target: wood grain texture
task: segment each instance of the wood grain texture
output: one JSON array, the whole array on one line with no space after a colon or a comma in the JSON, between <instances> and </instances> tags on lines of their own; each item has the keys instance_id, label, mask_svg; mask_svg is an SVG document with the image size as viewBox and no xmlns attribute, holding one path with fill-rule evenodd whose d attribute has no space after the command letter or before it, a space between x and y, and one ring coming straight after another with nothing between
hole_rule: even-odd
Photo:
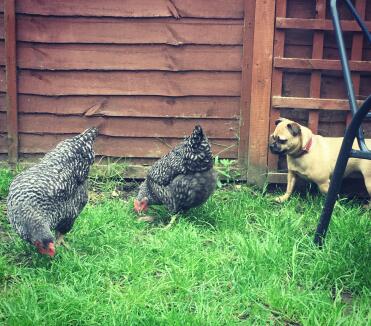
<instances>
[{"instance_id":1,"label":"wood grain texture","mask_svg":"<svg viewBox=\"0 0 371 326\"><path fill-rule=\"evenodd\" d=\"M180 139L170 138L157 139L139 138L132 138L110 137L98 135L94 148L97 156L103 156L133 158L159 158L166 154L170 149L181 141ZM22 133L20 136L20 152L23 154L42 154L48 152L53 148L61 141L73 135L58 135L46 134L42 135L32 134L26 134ZM213 154L226 158L237 158L237 140L211 140ZM0 138L0 153L2 147Z\"/></svg>"},{"instance_id":2,"label":"wood grain texture","mask_svg":"<svg viewBox=\"0 0 371 326\"><path fill-rule=\"evenodd\" d=\"M5 0L4 7L4 22L5 44L5 64L6 70L5 79L6 93L7 121L6 119L7 127L8 155L9 163L16 164L18 157L18 118L17 95L17 76L16 53L16 28L15 5L15 0Z\"/></svg>"},{"instance_id":3,"label":"wood grain texture","mask_svg":"<svg viewBox=\"0 0 371 326\"><path fill-rule=\"evenodd\" d=\"M0 13L0 40L3 40L4 38L4 15Z\"/></svg>"},{"instance_id":4,"label":"wood grain texture","mask_svg":"<svg viewBox=\"0 0 371 326\"><path fill-rule=\"evenodd\" d=\"M1 67L0 65L0 92L4 92L5 94L6 88L5 71L5 67Z\"/></svg>"},{"instance_id":5,"label":"wood grain texture","mask_svg":"<svg viewBox=\"0 0 371 326\"><path fill-rule=\"evenodd\" d=\"M17 33L18 41L22 41L48 43L104 43L127 44L165 44L176 45L191 44L238 45L242 44L242 21L238 20L186 19L179 20L167 19L130 19L108 18L59 17L27 16L19 15L17 18Z\"/></svg>"},{"instance_id":6,"label":"wood grain texture","mask_svg":"<svg viewBox=\"0 0 371 326\"><path fill-rule=\"evenodd\" d=\"M310 73L308 72L304 73L300 73L291 71L284 71L283 78L282 96L287 97L309 97L310 83Z\"/></svg>"},{"instance_id":7,"label":"wood grain texture","mask_svg":"<svg viewBox=\"0 0 371 326\"><path fill-rule=\"evenodd\" d=\"M278 17L276 20L276 28L289 29L299 29L322 30L333 30L332 21L328 19L324 20L320 19L315 19L293 18L284 18ZM343 20L341 23L343 32L354 31L362 31L356 21L347 20ZM371 24L370 20L365 22L366 27L370 30L371 28Z\"/></svg>"},{"instance_id":8,"label":"wood grain texture","mask_svg":"<svg viewBox=\"0 0 371 326\"><path fill-rule=\"evenodd\" d=\"M324 50L324 32L316 30L313 35L312 59L322 59ZM311 75L310 86L310 98L320 98L321 92L321 71L313 70ZM308 122L308 126L314 133L318 133L319 119L319 112L315 110L314 112L313 110L309 112ZM326 19L326 0L316 0L315 19Z\"/></svg>"},{"instance_id":9,"label":"wood grain texture","mask_svg":"<svg viewBox=\"0 0 371 326\"><path fill-rule=\"evenodd\" d=\"M349 109L349 103L347 99L332 99L314 98L284 97L277 96L273 96L272 101L272 106L278 109L284 108L289 109L304 109L315 110L348 111ZM357 101L358 105L362 105L363 101Z\"/></svg>"},{"instance_id":10,"label":"wood grain texture","mask_svg":"<svg viewBox=\"0 0 371 326\"><path fill-rule=\"evenodd\" d=\"M20 154L24 157L34 157L42 154L64 137L77 133L91 124L99 125L101 132L97 142L98 155L150 160L155 159L167 152L167 144L174 144L191 131L196 123L201 123L212 142L214 152L222 157L237 158L239 123L239 100L241 85L242 33L244 0L150 0L108 0L103 3L96 0L62 1L51 0L47 1L23 0L17 2L19 86L19 100ZM0 120L4 121L5 106L4 96L0 94ZM0 66L0 92L5 92L4 71ZM0 57L4 52L3 41L0 42ZM8 128L1 122L1 133ZM4 39L3 32L0 25L0 40Z\"/></svg>"},{"instance_id":11,"label":"wood grain texture","mask_svg":"<svg viewBox=\"0 0 371 326\"><path fill-rule=\"evenodd\" d=\"M8 148L6 138L6 134L0 134L0 154L7 154L8 152ZM1 162L1 158L0 160Z\"/></svg>"},{"instance_id":12,"label":"wood grain texture","mask_svg":"<svg viewBox=\"0 0 371 326\"><path fill-rule=\"evenodd\" d=\"M354 33L352 39L352 45L350 58L347 60L362 60L363 48L363 33ZM364 20L365 18L366 4L366 0L355 0L355 7L360 16ZM360 73L352 71L352 77L354 92L357 96L360 90L360 81L361 83ZM346 118L346 126L350 125L352 114L353 113L349 112ZM351 71L353 69L350 67ZM371 61L366 61L369 62Z\"/></svg>"},{"instance_id":13,"label":"wood grain texture","mask_svg":"<svg viewBox=\"0 0 371 326\"><path fill-rule=\"evenodd\" d=\"M248 180L258 185L262 186L265 181L265 175L267 171L267 153L269 129L269 118L271 99L272 66L275 14L275 1L257 1L256 4L254 34L252 82L250 114L250 126L248 168Z\"/></svg>"},{"instance_id":14,"label":"wood grain texture","mask_svg":"<svg viewBox=\"0 0 371 326\"><path fill-rule=\"evenodd\" d=\"M287 3L287 15L280 17L299 18L314 18L315 16L315 6L316 0L288 0Z\"/></svg>"},{"instance_id":15,"label":"wood grain texture","mask_svg":"<svg viewBox=\"0 0 371 326\"><path fill-rule=\"evenodd\" d=\"M243 0L165 0L104 0L104 6L101 0L66 0L62 1L58 0L37 1L33 0L22 0L16 2L16 9L17 13L21 13L38 15L73 16L95 16L102 17L106 16L113 17L173 17L177 18L182 17L219 18L232 18L239 19L243 18ZM2 0L0 3L0 13L2 10Z\"/></svg>"},{"instance_id":16,"label":"wood grain texture","mask_svg":"<svg viewBox=\"0 0 371 326\"><path fill-rule=\"evenodd\" d=\"M239 151L239 162L241 170L244 175L247 171L248 163L248 146L249 138L250 112L252 73L253 50L254 30L255 8L255 1L245 1L244 16L243 45L242 71L241 82L240 114Z\"/></svg>"},{"instance_id":17,"label":"wood grain texture","mask_svg":"<svg viewBox=\"0 0 371 326\"><path fill-rule=\"evenodd\" d=\"M18 87L19 93L25 94L54 95L151 95L174 96L189 96L193 95L204 96L240 96L240 84L241 74L237 72L186 72L182 73L150 71L142 72L128 72L124 71L120 72L88 72L84 71L78 72L67 72L33 71L23 70L19 72L18 83ZM4 85L0 82L0 91L4 91ZM0 80L3 78L3 71L0 70Z\"/></svg>"},{"instance_id":18,"label":"wood grain texture","mask_svg":"<svg viewBox=\"0 0 371 326\"><path fill-rule=\"evenodd\" d=\"M0 66L4 66L5 64L5 42L2 40L0 40Z\"/></svg>"},{"instance_id":19,"label":"wood grain texture","mask_svg":"<svg viewBox=\"0 0 371 326\"><path fill-rule=\"evenodd\" d=\"M308 70L330 70L341 71L342 69L340 60L318 59L291 58L290 58L274 58L274 67L279 68L289 69ZM371 72L371 61L362 61L350 60L349 63L350 68L352 71L367 72Z\"/></svg>"},{"instance_id":20,"label":"wood grain texture","mask_svg":"<svg viewBox=\"0 0 371 326\"><path fill-rule=\"evenodd\" d=\"M312 58L312 48L313 30L303 30L297 29L293 30L287 29L288 30L277 29L285 32L286 36L285 53L285 57L290 58ZM337 48L335 39L332 31L324 31L324 48L323 59L332 59L339 60L338 50ZM344 34L345 38L345 43L349 56L351 51L352 43L352 33L348 32ZM371 50L369 50L370 44L365 43L363 48L364 54L363 61L366 61L371 58L370 54ZM357 32L356 35L361 34Z\"/></svg>"},{"instance_id":21,"label":"wood grain texture","mask_svg":"<svg viewBox=\"0 0 371 326\"><path fill-rule=\"evenodd\" d=\"M62 96L56 97L33 95L19 95L18 100L19 113L50 113L56 115L75 115L91 117L172 117L180 118L239 119L239 97L180 97L138 96ZM5 112L5 95L0 95L0 111Z\"/></svg>"},{"instance_id":22,"label":"wood grain texture","mask_svg":"<svg viewBox=\"0 0 371 326\"><path fill-rule=\"evenodd\" d=\"M196 124L200 124L204 128L205 132L210 138L223 139L238 139L238 121L227 119L220 119L216 120L210 119L151 118L134 118L130 117L126 118L111 117L107 118L99 117L59 116L48 114L19 114L19 132L26 133L35 133L64 134L79 133L91 126L98 126L102 135L117 137L151 137L182 138L190 134ZM0 132L5 132L6 125L1 122Z\"/></svg>"},{"instance_id":23,"label":"wood grain texture","mask_svg":"<svg viewBox=\"0 0 371 326\"><path fill-rule=\"evenodd\" d=\"M215 70L220 71L241 71L242 46L208 46L200 45L196 46L192 45L180 47L175 47L167 45L130 45L108 44L46 44L19 42L17 47L18 55L17 63L19 68L26 69L55 70L153 70L176 71L198 70L209 71ZM0 42L0 65L2 60L1 55L3 50L1 40Z\"/></svg>"},{"instance_id":24,"label":"wood grain texture","mask_svg":"<svg viewBox=\"0 0 371 326\"><path fill-rule=\"evenodd\" d=\"M275 30L274 41L274 60L284 57L285 53L286 30ZM272 96L281 96L282 90L283 77L283 73L282 69L273 69L272 74ZM275 122L280 116L280 112L276 107L271 107L270 113L269 124L269 134L272 134L275 128ZM287 6L287 0L277 0L276 5L276 17L286 17L288 9ZM268 150L268 170L276 170L278 165L278 156L273 154Z\"/></svg>"},{"instance_id":25,"label":"wood grain texture","mask_svg":"<svg viewBox=\"0 0 371 326\"><path fill-rule=\"evenodd\" d=\"M7 127L7 119L6 112L0 112L0 134L3 135L7 133L8 128ZM4 136L7 137L6 135Z\"/></svg>"}]
</instances>

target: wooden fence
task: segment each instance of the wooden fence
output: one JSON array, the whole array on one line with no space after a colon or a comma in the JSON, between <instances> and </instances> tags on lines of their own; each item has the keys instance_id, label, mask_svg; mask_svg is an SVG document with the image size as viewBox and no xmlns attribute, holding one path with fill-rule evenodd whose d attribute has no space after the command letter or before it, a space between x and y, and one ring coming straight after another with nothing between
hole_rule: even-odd
<instances>
[{"instance_id":1,"label":"wooden fence","mask_svg":"<svg viewBox=\"0 0 371 326\"><path fill-rule=\"evenodd\" d=\"M97 141L96 148L97 155L127 159L136 164L149 164L166 152L198 123L202 125L211 139L214 155L237 160L252 182L261 183L268 177L272 181L282 181L282 175L276 172L283 168L282 162L268 153L267 144L274 120L280 115L294 118L325 135L342 135L349 115L337 52L326 0L276 0L266 1L244 0L91 0L40 1L34 0L0 0L0 154L12 161L40 156L54 146L57 142L90 126L99 124L101 133ZM358 28L341 9L356 90L360 100L371 92L371 47L365 44ZM355 0L357 9L371 26L371 0Z\"/></svg>"},{"instance_id":2,"label":"wooden fence","mask_svg":"<svg viewBox=\"0 0 371 326\"><path fill-rule=\"evenodd\" d=\"M276 15L274 57L272 73L272 95L270 117L270 132L274 127L274 121L281 115L298 120L309 127L314 132L326 136L343 136L345 129L351 118L337 47L332 25L329 5L330 1L322 0L310 1L276 0ZM338 1L340 13L355 91L357 98L361 101L371 94L371 45L363 42L363 36L356 22L349 19L353 18L342 1ZM353 2L362 18L366 20L367 27L371 30L371 0L355 0ZM268 153L268 167L270 180L279 182L282 178L282 174L276 173L278 163L278 169L285 168L283 162L278 162L278 157ZM364 124L366 135L371 136L370 124Z\"/></svg>"}]
</instances>

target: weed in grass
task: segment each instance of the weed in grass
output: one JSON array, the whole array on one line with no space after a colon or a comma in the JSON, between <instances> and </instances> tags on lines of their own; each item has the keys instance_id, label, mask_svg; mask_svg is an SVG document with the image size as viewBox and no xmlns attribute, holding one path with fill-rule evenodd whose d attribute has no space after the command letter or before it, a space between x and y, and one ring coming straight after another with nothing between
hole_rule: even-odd
<instances>
[{"instance_id":1,"label":"weed in grass","mask_svg":"<svg viewBox=\"0 0 371 326\"><path fill-rule=\"evenodd\" d=\"M312 238L324 198L311 195L304 197L293 196L291 200L281 205L274 204L271 194L245 186L233 187L218 190L205 205L182 215L171 229L136 222L136 217L132 209L132 200L111 197L112 185L103 185L100 190L108 188L109 193L88 204L67 237L71 249L59 248L55 259L50 260L37 254L31 247L20 240L8 226L4 212L0 212L0 225L9 235L8 239L0 238L0 324L9 325L231 325L367 325L370 321L371 286L370 282L370 216L356 202L340 200L336 205L325 247L321 251L313 245ZM159 217L169 213L163 208L156 208ZM0 181L5 190L9 183L7 177Z\"/></svg>"},{"instance_id":2,"label":"weed in grass","mask_svg":"<svg viewBox=\"0 0 371 326\"><path fill-rule=\"evenodd\" d=\"M236 168L234 160L222 159L219 158L219 156L215 156L214 161L214 169L217 173L218 178L217 179L217 188L222 188L223 184L221 180L223 180L228 184L233 181L237 180L240 175L240 171Z\"/></svg>"},{"instance_id":3,"label":"weed in grass","mask_svg":"<svg viewBox=\"0 0 371 326\"><path fill-rule=\"evenodd\" d=\"M127 165L120 163L110 163L112 164L100 165L97 164L92 166L89 176L89 180L91 189L96 192L108 193L116 190L117 185L121 184L125 182L124 178L125 172Z\"/></svg>"}]
</instances>

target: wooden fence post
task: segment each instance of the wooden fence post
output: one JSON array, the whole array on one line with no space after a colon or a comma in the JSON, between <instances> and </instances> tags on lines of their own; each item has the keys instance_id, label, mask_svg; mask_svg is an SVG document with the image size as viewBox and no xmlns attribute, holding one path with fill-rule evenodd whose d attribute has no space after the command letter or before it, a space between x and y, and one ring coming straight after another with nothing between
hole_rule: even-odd
<instances>
[{"instance_id":1,"label":"wooden fence post","mask_svg":"<svg viewBox=\"0 0 371 326\"><path fill-rule=\"evenodd\" d=\"M255 184L262 186L266 180L267 172L268 139L269 135L269 125L271 102L271 92L273 52L275 24L275 0L260 0L256 1L254 30L253 54L252 73L251 98L250 113L249 139L248 154L248 181Z\"/></svg>"},{"instance_id":2,"label":"wooden fence post","mask_svg":"<svg viewBox=\"0 0 371 326\"><path fill-rule=\"evenodd\" d=\"M251 97L251 87L253 48L252 46L254 37L255 4L257 0L245 0L244 5L244 16L243 39L242 73L241 89L240 110L239 146L238 153L239 165L246 178L248 158L249 125L250 125L249 112Z\"/></svg>"},{"instance_id":3,"label":"wooden fence post","mask_svg":"<svg viewBox=\"0 0 371 326\"><path fill-rule=\"evenodd\" d=\"M5 61L6 67L6 98L7 118L8 152L8 159L10 164L15 164L18 159L18 120L17 97L17 76L16 53L16 23L15 4L15 0L5 0L4 7L4 22L5 44L5 49L6 57Z\"/></svg>"}]
</instances>

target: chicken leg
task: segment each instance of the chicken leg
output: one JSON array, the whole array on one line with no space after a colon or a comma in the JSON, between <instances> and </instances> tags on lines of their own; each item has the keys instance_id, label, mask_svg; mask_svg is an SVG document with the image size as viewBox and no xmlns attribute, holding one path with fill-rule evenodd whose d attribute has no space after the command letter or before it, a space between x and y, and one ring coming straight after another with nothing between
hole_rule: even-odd
<instances>
[{"instance_id":1,"label":"chicken leg","mask_svg":"<svg viewBox=\"0 0 371 326\"><path fill-rule=\"evenodd\" d=\"M66 249L70 249L70 246L64 241L64 237L65 235L57 231L56 234L56 245L59 246L63 245Z\"/></svg>"},{"instance_id":2,"label":"chicken leg","mask_svg":"<svg viewBox=\"0 0 371 326\"><path fill-rule=\"evenodd\" d=\"M178 214L177 212L176 214L172 215L170 221L163 229L168 230L166 229L170 229L177 219L179 215Z\"/></svg>"}]
</instances>

